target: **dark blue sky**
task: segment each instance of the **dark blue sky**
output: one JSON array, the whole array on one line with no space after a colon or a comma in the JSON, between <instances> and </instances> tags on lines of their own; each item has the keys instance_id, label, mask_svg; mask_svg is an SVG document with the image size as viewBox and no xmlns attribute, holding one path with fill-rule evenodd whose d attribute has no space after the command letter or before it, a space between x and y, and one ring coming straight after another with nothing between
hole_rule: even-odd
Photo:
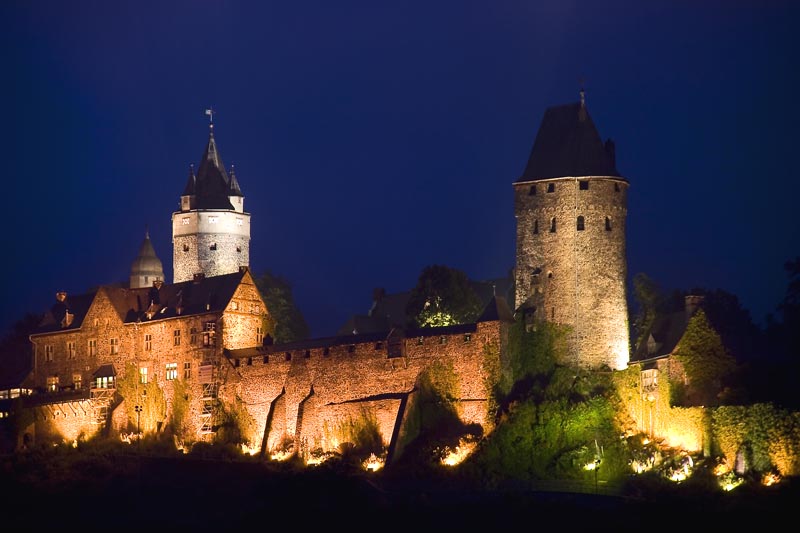
<instances>
[{"instance_id":1,"label":"dark blue sky","mask_svg":"<svg viewBox=\"0 0 800 533\"><path fill-rule=\"evenodd\" d=\"M514 265L515 234L512 185L523 170L545 107L576 101L582 79L589 109L602 136L616 141L618 169L631 181L627 225L629 277L643 271L666 288L716 287L736 294L758 323L781 301L787 282L782 263L800 254L796 206L798 195L800 2L734 2L406 1L402 2L348 1L237 2L203 0L148 2L5 0L0 7L3 76L2 95L4 284L0 315L3 330L28 311L41 312L50 305L57 290L80 293L100 284L126 280L147 225L169 282L172 278L171 213L177 208L190 163L198 164L208 135L207 107L214 106L216 139L225 165L234 164L252 220L251 267L256 274L268 269L289 279L314 336L331 335L350 315L368 311L374 286L393 292L412 288L423 266L436 263L460 268L475 280L504 276Z\"/></svg>"}]
</instances>

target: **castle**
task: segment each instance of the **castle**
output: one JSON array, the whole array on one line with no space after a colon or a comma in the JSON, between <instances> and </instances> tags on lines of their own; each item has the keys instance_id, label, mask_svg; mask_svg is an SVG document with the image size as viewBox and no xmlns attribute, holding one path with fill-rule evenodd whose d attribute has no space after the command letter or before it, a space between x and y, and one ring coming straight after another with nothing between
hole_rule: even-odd
<instances>
[{"instance_id":1,"label":"castle","mask_svg":"<svg viewBox=\"0 0 800 533\"><path fill-rule=\"evenodd\" d=\"M171 427L187 443L213 438L222 414L238 413L248 445L264 454L297 453L309 461L314 453L332 451L346 441L345 422L367 418L376 426L389 456L397 452L425 376L443 371L454 379L455 403L461 421L492 431L491 385L506 349L509 329L518 313L532 323L537 318L569 326L569 363L589 368L624 369L628 362L625 238L627 180L616 170L613 142L603 143L589 115L582 91L580 102L546 110L525 170L513 185L517 231L513 303L494 295L476 322L445 327L410 329L401 327L279 344L265 343L272 318L249 269L250 214L244 211L244 195L233 170L224 169L212 126L197 172L192 167L177 210L172 216L174 282L165 283L162 266L146 233L127 284L101 286L90 293L74 295L60 292L37 331L29 337L33 346L33 370L16 389L34 416L20 434L20 444L37 441L72 441L87 436L159 432Z\"/></svg>"}]
</instances>

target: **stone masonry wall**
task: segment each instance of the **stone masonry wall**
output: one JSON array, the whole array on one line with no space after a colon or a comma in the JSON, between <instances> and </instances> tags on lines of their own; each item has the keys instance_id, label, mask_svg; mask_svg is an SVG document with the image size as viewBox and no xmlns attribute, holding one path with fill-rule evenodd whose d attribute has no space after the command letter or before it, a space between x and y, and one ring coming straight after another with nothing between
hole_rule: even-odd
<instances>
[{"instance_id":1,"label":"stone masonry wall","mask_svg":"<svg viewBox=\"0 0 800 533\"><path fill-rule=\"evenodd\" d=\"M433 334L405 339L405 356L389 358L385 342L366 342L355 344L341 344L288 352L276 351L231 360L232 375L225 385L227 398L240 397L258 427L255 444L272 454L287 435L301 451L313 447L332 452L339 443L334 441L331 430L348 417L357 420L366 415L376 420L384 443L390 445L395 424L404 415L399 410L403 398L412 393L422 373L437 362L452 370L456 378L461 418L466 423L477 423L488 428L491 418L488 409L491 392L488 387L490 368L485 349L487 345L500 346L500 329L497 322L478 323L475 331L470 333ZM271 425L267 428L267 419L272 410Z\"/></svg>"},{"instance_id":2,"label":"stone masonry wall","mask_svg":"<svg viewBox=\"0 0 800 533\"><path fill-rule=\"evenodd\" d=\"M191 280L196 273L203 273L208 277L237 272L241 266L249 266L250 226L250 214L231 211L191 211L173 213L173 283Z\"/></svg>"},{"instance_id":3,"label":"stone masonry wall","mask_svg":"<svg viewBox=\"0 0 800 533\"><path fill-rule=\"evenodd\" d=\"M626 261L625 232L627 183L624 179L609 177L563 178L515 183L515 213L517 221L517 259L515 275L516 290L515 309L534 304L538 318L571 326L569 363L594 368L606 365L613 369L626 368L629 355L626 291L627 265ZM578 230L578 216L584 217L584 230ZM588 189L580 189L580 182L588 182ZM547 193L548 185L553 185L555 191ZM555 231L550 230L555 220ZM537 192L531 195L532 186Z\"/></svg>"}]
</instances>

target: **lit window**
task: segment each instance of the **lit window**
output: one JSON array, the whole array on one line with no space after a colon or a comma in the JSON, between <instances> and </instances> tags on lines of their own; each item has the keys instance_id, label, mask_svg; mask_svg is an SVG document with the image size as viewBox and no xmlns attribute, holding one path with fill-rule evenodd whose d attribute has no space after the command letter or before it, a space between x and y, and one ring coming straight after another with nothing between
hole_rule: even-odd
<instances>
[{"instance_id":1,"label":"lit window","mask_svg":"<svg viewBox=\"0 0 800 533\"><path fill-rule=\"evenodd\" d=\"M177 363L167 363L165 366L165 376L167 381L169 381L177 379Z\"/></svg>"},{"instance_id":2,"label":"lit window","mask_svg":"<svg viewBox=\"0 0 800 533\"><path fill-rule=\"evenodd\" d=\"M96 356L97 344L97 343L96 339L89 339L88 342L88 355L91 356Z\"/></svg>"},{"instance_id":3,"label":"lit window","mask_svg":"<svg viewBox=\"0 0 800 533\"><path fill-rule=\"evenodd\" d=\"M75 343L74 341L70 341L68 342L67 343L67 355L69 359L74 359L76 356L76 350Z\"/></svg>"},{"instance_id":4,"label":"lit window","mask_svg":"<svg viewBox=\"0 0 800 533\"><path fill-rule=\"evenodd\" d=\"M180 346L181 342L181 332L179 329L175 329L173 333L173 345L176 346Z\"/></svg>"},{"instance_id":5,"label":"lit window","mask_svg":"<svg viewBox=\"0 0 800 533\"><path fill-rule=\"evenodd\" d=\"M212 346L214 337L215 329L215 322L211 321L205 322L205 328L203 336L203 346Z\"/></svg>"},{"instance_id":6,"label":"lit window","mask_svg":"<svg viewBox=\"0 0 800 533\"><path fill-rule=\"evenodd\" d=\"M238 310L239 306L238 307L238 302L234 301L232 301L231 304L231 309L234 310Z\"/></svg>"},{"instance_id":7,"label":"lit window","mask_svg":"<svg viewBox=\"0 0 800 533\"><path fill-rule=\"evenodd\" d=\"M147 352L148 351L152 350L152 334L145 334L144 337L144 348Z\"/></svg>"},{"instance_id":8,"label":"lit window","mask_svg":"<svg viewBox=\"0 0 800 533\"><path fill-rule=\"evenodd\" d=\"M52 362L54 359L54 349L53 345L45 345L44 348L45 361L48 362Z\"/></svg>"},{"instance_id":9,"label":"lit window","mask_svg":"<svg viewBox=\"0 0 800 533\"><path fill-rule=\"evenodd\" d=\"M113 379L114 380L113 376L106 377L96 377L95 387L101 389L115 388L114 387Z\"/></svg>"},{"instance_id":10,"label":"lit window","mask_svg":"<svg viewBox=\"0 0 800 533\"><path fill-rule=\"evenodd\" d=\"M78 390L82 388L82 374L78 373L74 373L72 377L73 381L73 386L74 390Z\"/></svg>"},{"instance_id":11,"label":"lit window","mask_svg":"<svg viewBox=\"0 0 800 533\"><path fill-rule=\"evenodd\" d=\"M148 368L146 367L140 367L139 370L139 380L140 384L147 384L148 372Z\"/></svg>"},{"instance_id":12,"label":"lit window","mask_svg":"<svg viewBox=\"0 0 800 533\"><path fill-rule=\"evenodd\" d=\"M110 355L114 355L119 353L119 339L117 338L111 338L109 339L110 347Z\"/></svg>"},{"instance_id":13,"label":"lit window","mask_svg":"<svg viewBox=\"0 0 800 533\"><path fill-rule=\"evenodd\" d=\"M585 228L585 220L583 216L578 216L577 219L577 230L582 232Z\"/></svg>"},{"instance_id":14,"label":"lit window","mask_svg":"<svg viewBox=\"0 0 800 533\"><path fill-rule=\"evenodd\" d=\"M191 376L191 362L184 362L183 369L183 375L184 379L189 379Z\"/></svg>"},{"instance_id":15,"label":"lit window","mask_svg":"<svg viewBox=\"0 0 800 533\"><path fill-rule=\"evenodd\" d=\"M471 340L471 335L472 334L468 333L464 335L464 342L470 342Z\"/></svg>"},{"instance_id":16,"label":"lit window","mask_svg":"<svg viewBox=\"0 0 800 533\"><path fill-rule=\"evenodd\" d=\"M218 217L216 216L209 216L208 221L209 219L209 223L214 224L216 224L218 221Z\"/></svg>"},{"instance_id":17,"label":"lit window","mask_svg":"<svg viewBox=\"0 0 800 533\"><path fill-rule=\"evenodd\" d=\"M182 224L185 225L189 225L190 223L190 219L189 217L186 217L182 218Z\"/></svg>"},{"instance_id":18,"label":"lit window","mask_svg":"<svg viewBox=\"0 0 800 533\"><path fill-rule=\"evenodd\" d=\"M440 344L445 344L447 341L447 337L443 335L441 335L439 340Z\"/></svg>"},{"instance_id":19,"label":"lit window","mask_svg":"<svg viewBox=\"0 0 800 533\"><path fill-rule=\"evenodd\" d=\"M50 392L54 392L58 390L59 386L59 377L57 376L48 376L47 379L47 390Z\"/></svg>"}]
</instances>

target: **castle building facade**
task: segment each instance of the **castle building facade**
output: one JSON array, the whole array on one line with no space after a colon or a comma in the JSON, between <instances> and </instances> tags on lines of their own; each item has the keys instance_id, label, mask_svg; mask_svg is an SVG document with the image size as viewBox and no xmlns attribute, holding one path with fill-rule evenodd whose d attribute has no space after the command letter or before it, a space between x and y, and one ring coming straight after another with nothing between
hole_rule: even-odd
<instances>
[{"instance_id":1,"label":"castle building facade","mask_svg":"<svg viewBox=\"0 0 800 533\"><path fill-rule=\"evenodd\" d=\"M544 320L568 327L569 363L592 368L624 369L627 365L629 356L628 316L626 298L627 269L625 232L628 182L616 169L614 143L609 140L603 143L587 110L582 90L580 102L548 108L545 113L524 172L514 184L516 231L515 310L524 313L529 321Z\"/></svg>"}]
</instances>

